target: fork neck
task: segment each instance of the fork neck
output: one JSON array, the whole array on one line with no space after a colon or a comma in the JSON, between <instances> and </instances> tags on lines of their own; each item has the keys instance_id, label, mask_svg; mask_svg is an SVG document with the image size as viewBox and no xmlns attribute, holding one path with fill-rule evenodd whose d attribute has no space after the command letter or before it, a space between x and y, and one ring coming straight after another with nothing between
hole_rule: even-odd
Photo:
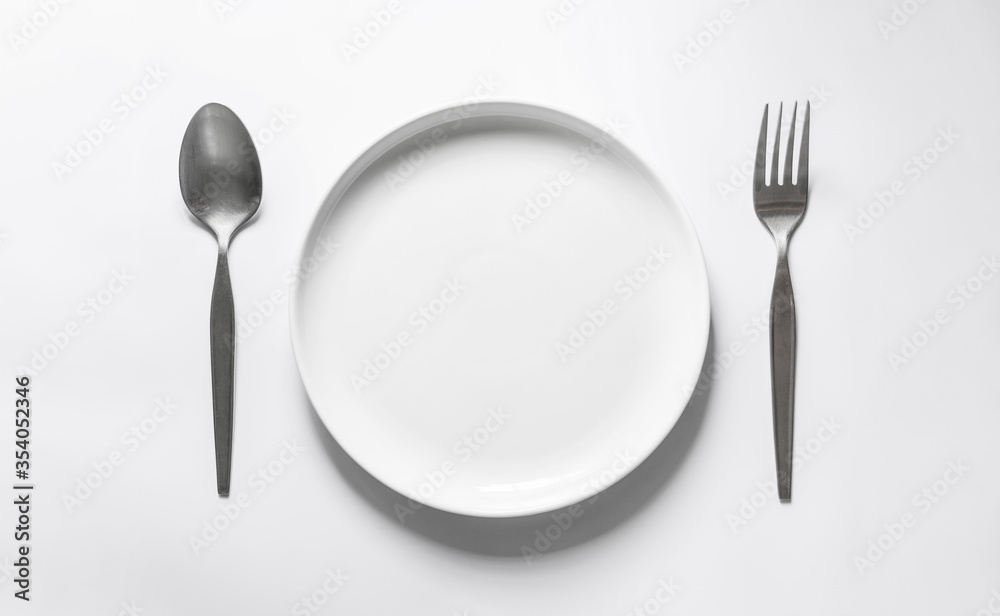
<instances>
[{"instance_id":1,"label":"fork neck","mask_svg":"<svg viewBox=\"0 0 1000 616\"><path fill-rule=\"evenodd\" d=\"M787 261L787 253L789 242L789 234L785 233L776 233L774 237L779 264L783 263Z\"/></svg>"}]
</instances>

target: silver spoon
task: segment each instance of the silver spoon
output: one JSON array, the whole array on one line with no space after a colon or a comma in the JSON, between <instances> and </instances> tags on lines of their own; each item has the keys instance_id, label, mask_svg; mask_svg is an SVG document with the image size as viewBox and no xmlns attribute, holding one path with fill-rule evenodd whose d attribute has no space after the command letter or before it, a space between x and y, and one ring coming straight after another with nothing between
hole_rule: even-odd
<instances>
[{"instance_id":1,"label":"silver spoon","mask_svg":"<svg viewBox=\"0 0 1000 616\"><path fill-rule=\"evenodd\" d=\"M215 443L218 492L220 496L229 496L232 458L234 363L235 355L235 325L233 295L228 266L228 248L233 236L257 211L262 197L262 184L259 160L250 135L241 121L229 108L217 103L209 103L198 110L189 123L182 141L179 164L180 187L186 205L193 215L213 232L218 240L219 250L210 314L210 335Z\"/></svg>"}]
</instances>

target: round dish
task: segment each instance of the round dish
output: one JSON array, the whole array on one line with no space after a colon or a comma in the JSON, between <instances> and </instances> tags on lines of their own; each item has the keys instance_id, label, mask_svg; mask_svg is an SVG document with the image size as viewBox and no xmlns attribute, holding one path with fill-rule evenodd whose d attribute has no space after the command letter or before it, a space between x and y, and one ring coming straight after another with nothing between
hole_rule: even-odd
<instances>
[{"instance_id":1,"label":"round dish","mask_svg":"<svg viewBox=\"0 0 1000 616\"><path fill-rule=\"evenodd\" d=\"M302 279L291 294L290 318L294 353L306 390L320 418L343 449L372 475L401 494L437 509L474 516L505 517L533 514L573 504L613 484L647 457L666 436L684 409L701 370L710 329L707 273L697 235L679 199L618 140L620 130L612 123L603 129L553 109L516 102L490 102L433 111L386 135L360 156L337 181L312 224L304 249Z\"/></svg>"}]
</instances>

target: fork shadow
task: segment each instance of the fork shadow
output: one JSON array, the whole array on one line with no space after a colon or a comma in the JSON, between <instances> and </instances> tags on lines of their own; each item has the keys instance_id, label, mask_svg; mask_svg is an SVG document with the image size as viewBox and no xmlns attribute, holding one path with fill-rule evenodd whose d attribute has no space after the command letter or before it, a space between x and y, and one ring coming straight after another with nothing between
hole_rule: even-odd
<instances>
[{"instance_id":1,"label":"fork shadow","mask_svg":"<svg viewBox=\"0 0 1000 616\"><path fill-rule=\"evenodd\" d=\"M622 524L649 504L666 486L678 471L691 448L701 427L711 391L711 382L705 390L694 394L672 430L647 458L623 478L588 500L580 502L571 526L557 533L553 528L560 513L568 513L569 507L539 514L509 518L483 518L446 512L416 503L383 484L359 465L344 451L325 427L308 398L303 387L301 393L312 411L311 416L326 451L337 470L354 491L369 501L373 508L391 520L427 538L455 549L492 557L533 556L558 551L588 542ZM711 321L705 359L700 374L704 374L714 354L714 330ZM547 542L537 536L547 531L558 539Z\"/></svg>"}]
</instances>

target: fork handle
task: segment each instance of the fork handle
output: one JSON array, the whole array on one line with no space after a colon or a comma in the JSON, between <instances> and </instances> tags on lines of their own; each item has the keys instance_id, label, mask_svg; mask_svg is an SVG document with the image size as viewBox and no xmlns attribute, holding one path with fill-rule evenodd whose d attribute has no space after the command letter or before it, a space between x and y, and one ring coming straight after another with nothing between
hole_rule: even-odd
<instances>
[{"instance_id":1,"label":"fork handle","mask_svg":"<svg viewBox=\"0 0 1000 616\"><path fill-rule=\"evenodd\" d=\"M795 360L795 314L794 299L786 251L780 246L772 295L770 314L771 371L773 418L779 501L791 502L793 447Z\"/></svg>"},{"instance_id":2,"label":"fork handle","mask_svg":"<svg viewBox=\"0 0 1000 616\"><path fill-rule=\"evenodd\" d=\"M225 246L220 245L210 311L210 337L215 447L218 495L229 496L233 439L233 403L235 348L235 315L233 295L228 264L228 252Z\"/></svg>"}]
</instances>

